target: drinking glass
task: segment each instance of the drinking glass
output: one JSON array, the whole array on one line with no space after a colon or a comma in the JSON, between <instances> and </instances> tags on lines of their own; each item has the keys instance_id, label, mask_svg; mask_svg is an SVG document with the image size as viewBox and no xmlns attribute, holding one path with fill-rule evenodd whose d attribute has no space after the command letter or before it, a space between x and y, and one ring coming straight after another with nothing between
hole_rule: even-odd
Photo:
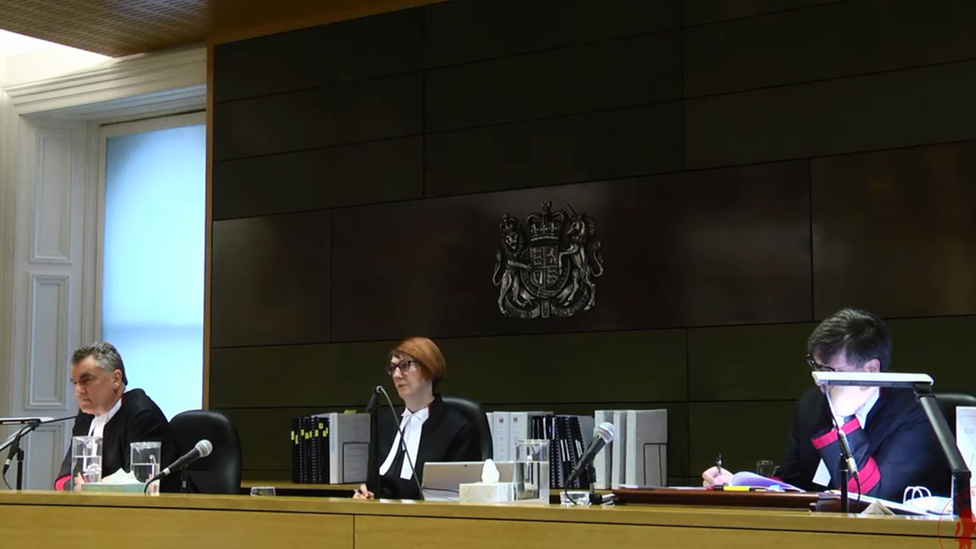
<instances>
[{"instance_id":1,"label":"drinking glass","mask_svg":"<svg viewBox=\"0 0 976 549\"><path fill-rule=\"evenodd\" d=\"M773 461L769 460L757 460L756 465L756 473L761 476L766 477L772 477L775 471L775 467Z\"/></svg>"},{"instance_id":2,"label":"drinking glass","mask_svg":"<svg viewBox=\"0 0 976 549\"><path fill-rule=\"evenodd\" d=\"M516 456L514 472L515 494L515 500L540 500L548 504L550 493L550 458L549 447L550 441L545 439L523 439L516 442Z\"/></svg>"},{"instance_id":3,"label":"drinking glass","mask_svg":"<svg viewBox=\"0 0 976 549\"><path fill-rule=\"evenodd\" d=\"M149 441L145 442L134 442L130 444L130 457L131 471L134 477L140 482L145 483L160 472L161 450L161 442L155 441ZM146 491L147 494L154 495L159 495L159 480L152 483Z\"/></svg>"},{"instance_id":4,"label":"drinking glass","mask_svg":"<svg viewBox=\"0 0 976 549\"><path fill-rule=\"evenodd\" d=\"M74 436L72 440L72 448L71 452L72 460L72 488L75 488L75 481L80 480L80 483L97 483L101 481L102 473L103 438L99 436Z\"/></svg>"}]
</instances>

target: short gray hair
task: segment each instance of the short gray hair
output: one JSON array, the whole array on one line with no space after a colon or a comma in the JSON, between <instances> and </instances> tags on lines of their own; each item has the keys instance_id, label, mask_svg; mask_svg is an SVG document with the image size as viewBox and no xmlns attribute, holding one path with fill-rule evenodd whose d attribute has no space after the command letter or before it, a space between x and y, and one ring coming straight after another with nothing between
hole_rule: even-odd
<instances>
[{"instance_id":1,"label":"short gray hair","mask_svg":"<svg viewBox=\"0 0 976 549\"><path fill-rule=\"evenodd\" d=\"M94 359L98 366L102 369L110 373L116 370L121 371L123 384L128 385L127 379L123 362L121 357L117 350L112 344L105 342L97 342L78 348L72 355L71 363L76 364L90 357Z\"/></svg>"}]
</instances>

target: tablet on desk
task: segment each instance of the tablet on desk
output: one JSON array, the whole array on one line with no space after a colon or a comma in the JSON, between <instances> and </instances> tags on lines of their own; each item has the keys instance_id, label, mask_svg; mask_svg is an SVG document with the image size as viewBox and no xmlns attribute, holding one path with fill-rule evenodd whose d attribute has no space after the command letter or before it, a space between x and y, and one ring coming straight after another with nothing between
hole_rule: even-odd
<instances>
[{"instance_id":1,"label":"tablet on desk","mask_svg":"<svg viewBox=\"0 0 976 549\"><path fill-rule=\"evenodd\" d=\"M424 470L422 488L425 501L459 501L459 484L480 482L483 469L485 462L429 462L424 464ZM514 474L514 461L503 461L494 463L499 471L499 482L511 482Z\"/></svg>"}]
</instances>

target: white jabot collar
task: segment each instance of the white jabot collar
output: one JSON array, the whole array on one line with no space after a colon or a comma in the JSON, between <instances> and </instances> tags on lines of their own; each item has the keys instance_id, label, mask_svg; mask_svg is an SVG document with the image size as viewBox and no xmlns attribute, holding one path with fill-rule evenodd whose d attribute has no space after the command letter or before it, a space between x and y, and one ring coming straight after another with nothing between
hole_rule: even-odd
<instances>
[{"instance_id":1,"label":"white jabot collar","mask_svg":"<svg viewBox=\"0 0 976 549\"><path fill-rule=\"evenodd\" d=\"M411 467L411 462L416 463L418 454L423 424L429 417L429 406L412 413L405 408L401 416L400 428L404 434L405 445L410 459L405 456L401 467L400 478L405 479L412 478L413 471ZM385 475L391 467L400 446L400 435L399 430L395 436L390 452L380 468L380 475Z\"/></svg>"},{"instance_id":2,"label":"white jabot collar","mask_svg":"<svg viewBox=\"0 0 976 549\"><path fill-rule=\"evenodd\" d=\"M122 397L120 397L110 410L105 414L97 416L93 419L89 429L89 436L103 436L105 425L114 417L121 407L122 401Z\"/></svg>"}]
</instances>

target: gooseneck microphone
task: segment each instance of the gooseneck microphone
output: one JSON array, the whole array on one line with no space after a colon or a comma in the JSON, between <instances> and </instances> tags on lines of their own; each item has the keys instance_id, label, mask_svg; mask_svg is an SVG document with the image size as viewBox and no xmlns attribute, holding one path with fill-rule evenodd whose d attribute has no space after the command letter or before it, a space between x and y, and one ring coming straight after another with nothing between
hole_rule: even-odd
<instances>
[{"instance_id":1,"label":"gooseneck microphone","mask_svg":"<svg viewBox=\"0 0 976 549\"><path fill-rule=\"evenodd\" d=\"M165 468L145 483L147 487L153 482L166 477L172 473L181 469L187 466L194 461L207 456L211 453L213 448L212 443L208 440L204 439L195 444L194 448Z\"/></svg>"},{"instance_id":2,"label":"gooseneck microphone","mask_svg":"<svg viewBox=\"0 0 976 549\"><path fill-rule=\"evenodd\" d=\"M376 386L374 390L374 397L381 393L384 397L392 413L392 419L399 435L400 445L411 468L411 475L418 489L419 500L424 500L422 489L417 472L412 459L408 451L406 446L404 433L396 416L396 411L388 394L383 386Z\"/></svg>"},{"instance_id":3,"label":"gooseneck microphone","mask_svg":"<svg viewBox=\"0 0 976 549\"><path fill-rule=\"evenodd\" d=\"M565 482L566 489L585 471L589 468L596 456L605 446L613 441L616 429L612 423L604 422L596 428L593 439L588 447L580 458L570 475Z\"/></svg>"},{"instance_id":4,"label":"gooseneck microphone","mask_svg":"<svg viewBox=\"0 0 976 549\"><path fill-rule=\"evenodd\" d=\"M37 428L42 425L76 419L78 415L60 418L40 420L42 419L33 420L18 431L10 445L8 454L2 468L2 475L4 484L10 489L11 488L7 482L6 475L13 461L15 456L18 456L17 490L22 489L22 462L23 456L20 446L21 440L28 434Z\"/></svg>"}]
</instances>

